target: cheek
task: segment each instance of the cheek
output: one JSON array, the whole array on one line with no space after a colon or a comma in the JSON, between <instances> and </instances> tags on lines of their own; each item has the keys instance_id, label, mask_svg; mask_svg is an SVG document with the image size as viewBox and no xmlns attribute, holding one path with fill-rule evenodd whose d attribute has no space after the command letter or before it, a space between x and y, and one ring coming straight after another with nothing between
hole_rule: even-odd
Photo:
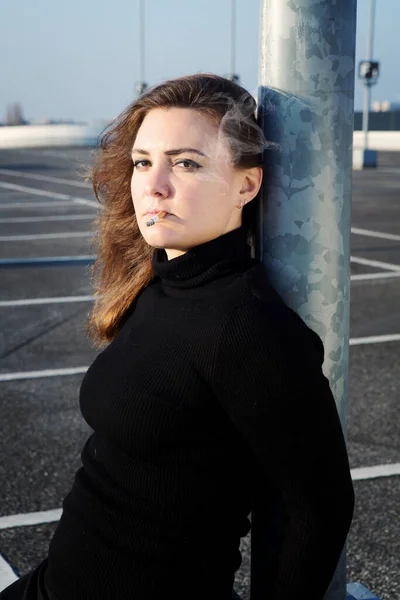
<instances>
[{"instance_id":1,"label":"cheek","mask_svg":"<svg viewBox=\"0 0 400 600\"><path fill-rule=\"evenodd\" d=\"M140 188L140 180L139 180L133 175L131 178L130 186L131 192L132 197L138 196L138 195Z\"/></svg>"},{"instance_id":2,"label":"cheek","mask_svg":"<svg viewBox=\"0 0 400 600\"><path fill-rule=\"evenodd\" d=\"M130 186L131 196L132 202L135 210L135 212L137 208L139 195L138 194L138 187L136 181L135 183L132 177Z\"/></svg>"},{"instance_id":3,"label":"cheek","mask_svg":"<svg viewBox=\"0 0 400 600\"><path fill-rule=\"evenodd\" d=\"M196 184L205 190L210 191L219 195L225 195L229 187L229 184L224 173L216 170L209 171L201 172L196 176Z\"/></svg>"}]
</instances>

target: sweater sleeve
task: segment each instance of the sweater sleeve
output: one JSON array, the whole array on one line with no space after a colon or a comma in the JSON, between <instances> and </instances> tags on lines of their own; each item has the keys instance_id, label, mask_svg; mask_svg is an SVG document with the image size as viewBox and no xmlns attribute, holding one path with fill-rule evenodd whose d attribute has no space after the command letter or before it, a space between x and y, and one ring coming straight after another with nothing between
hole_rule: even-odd
<instances>
[{"instance_id":1,"label":"sweater sleeve","mask_svg":"<svg viewBox=\"0 0 400 600\"><path fill-rule=\"evenodd\" d=\"M345 440L335 402L327 379L322 372L324 349L320 338L303 322L299 316L282 302L255 301L232 311L224 325L215 357L212 379L212 387L218 400L247 444L269 486L278 490L283 502L285 525L272 581L268 582L269 600L297 600L302 597L311 600L321 600L332 579L350 527L354 506L354 495Z\"/></svg>"}]
</instances>

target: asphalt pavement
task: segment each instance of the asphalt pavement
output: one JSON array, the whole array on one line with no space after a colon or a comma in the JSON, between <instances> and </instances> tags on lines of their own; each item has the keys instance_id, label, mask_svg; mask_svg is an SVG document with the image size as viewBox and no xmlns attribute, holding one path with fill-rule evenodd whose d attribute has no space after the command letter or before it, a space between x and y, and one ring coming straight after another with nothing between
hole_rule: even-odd
<instances>
[{"instance_id":1,"label":"asphalt pavement","mask_svg":"<svg viewBox=\"0 0 400 600\"><path fill-rule=\"evenodd\" d=\"M0 442L0 590L14 578L30 571L44 558L59 517L63 498L68 492L80 463L80 453L91 430L79 412L78 395L83 374L98 353L91 345L85 334L85 322L91 303L90 260L45 266L18 263L10 267L6 260L52 257L87 257L92 255L90 226L96 215L97 202L89 185L83 182L84 166L91 161L91 151L85 148L0 151L0 383L0 419L2 424ZM379 153L379 169L353 172L351 256L351 308L348 421L347 426L348 449L356 496L356 507L347 545L347 582L360 582L383 600L400 600L400 190L400 153ZM249 598L251 533L241 543L243 562L237 573L235 587L244 600Z\"/></svg>"}]
</instances>

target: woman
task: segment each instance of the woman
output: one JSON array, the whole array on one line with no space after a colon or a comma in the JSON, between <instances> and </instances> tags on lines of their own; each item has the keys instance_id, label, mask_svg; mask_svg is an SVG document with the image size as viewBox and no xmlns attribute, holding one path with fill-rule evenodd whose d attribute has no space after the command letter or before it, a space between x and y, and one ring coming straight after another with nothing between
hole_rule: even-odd
<instances>
[{"instance_id":1,"label":"woman","mask_svg":"<svg viewBox=\"0 0 400 600\"><path fill-rule=\"evenodd\" d=\"M230 600L236 570L241 564L240 539L250 531L248 516L256 489L280 493L284 505L285 523L268 587L270 600L321 599L333 575L352 520L354 497L345 443L334 400L322 368L324 347L318 338L269 286L263 263L254 258L256 201L262 180L262 151L268 146L255 119L255 100L238 84L212 74L199 74L168 81L146 91L111 126L104 138L92 175L95 194L104 207L97 221L97 260L93 276L98 295L86 329L98 348L108 344L85 373L79 393L82 415L94 431L82 450L82 466L77 473L44 562L0 594L0 600L46 598L59 600L116 599L155 600L168 595L177 600Z\"/></svg>"}]
</instances>

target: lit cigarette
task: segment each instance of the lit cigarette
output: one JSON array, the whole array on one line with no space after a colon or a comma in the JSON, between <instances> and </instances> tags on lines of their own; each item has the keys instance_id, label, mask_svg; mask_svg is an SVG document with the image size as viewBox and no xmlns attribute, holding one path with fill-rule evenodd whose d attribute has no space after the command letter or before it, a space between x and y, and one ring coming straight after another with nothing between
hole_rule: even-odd
<instances>
[{"instance_id":1,"label":"lit cigarette","mask_svg":"<svg viewBox=\"0 0 400 600\"><path fill-rule=\"evenodd\" d=\"M157 213L157 215L150 220L146 222L146 226L148 226L148 227L153 225L159 220L166 216L168 213L164 211L160 211L162 212Z\"/></svg>"}]
</instances>

